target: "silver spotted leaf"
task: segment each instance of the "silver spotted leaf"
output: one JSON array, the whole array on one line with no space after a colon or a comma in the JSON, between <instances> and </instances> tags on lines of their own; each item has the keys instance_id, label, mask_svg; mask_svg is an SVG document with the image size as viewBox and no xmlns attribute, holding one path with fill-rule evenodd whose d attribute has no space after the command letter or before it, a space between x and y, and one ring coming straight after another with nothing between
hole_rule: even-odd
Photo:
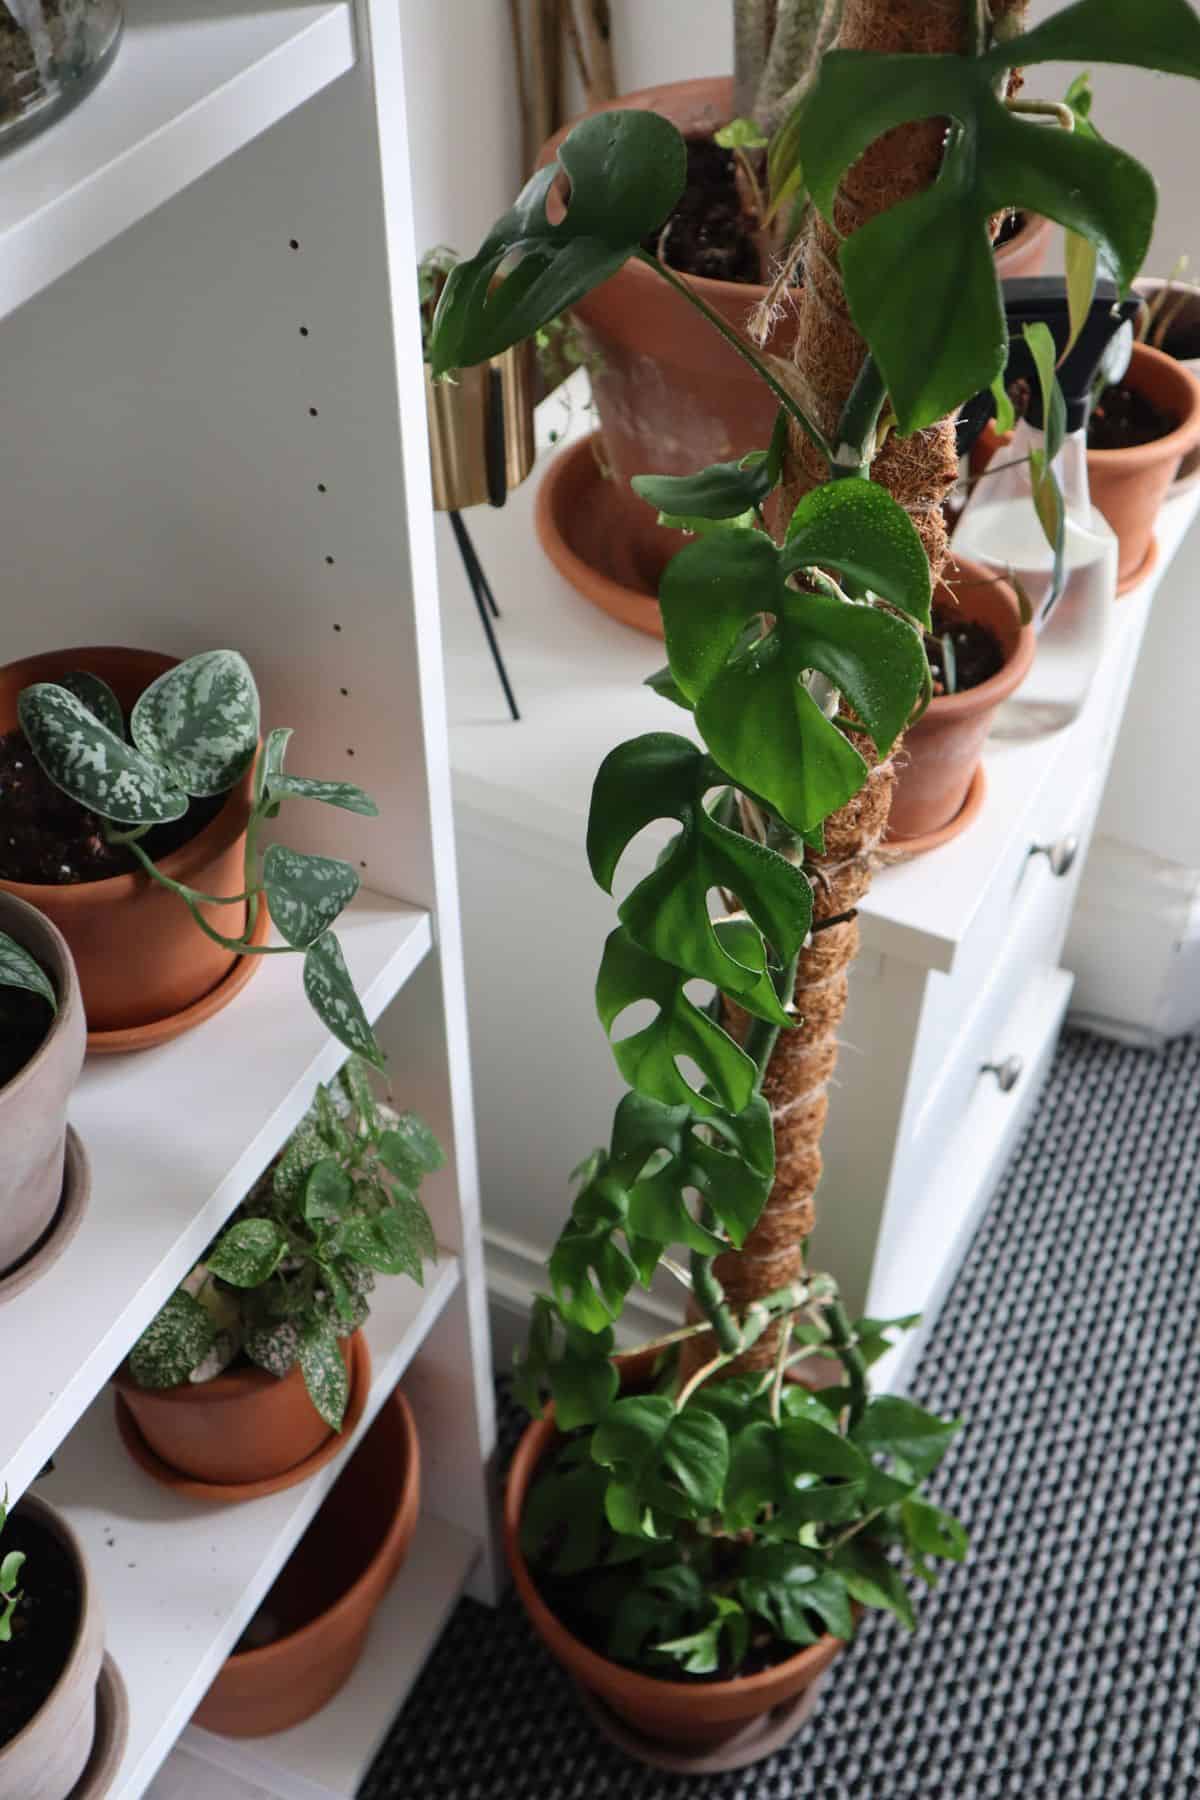
<instances>
[{"instance_id":1,"label":"silver spotted leaf","mask_svg":"<svg viewBox=\"0 0 1200 1800\"><path fill-rule=\"evenodd\" d=\"M360 886L358 874L344 861L302 853L274 843L267 849L264 860L263 879L272 918L284 939L296 949L306 949L328 931Z\"/></svg>"},{"instance_id":2,"label":"silver spotted leaf","mask_svg":"<svg viewBox=\"0 0 1200 1800\"><path fill-rule=\"evenodd\" d=\"M57 998L53 985L34 957L5 933L0 932L0 988L15 988L27 990L45 999L53 1012L57 1013Z\"/></svg>"},{"instance_id":3,"label":"silver spotted leaf","mask_svg":"<svg viewBox=\"0 0 1200 1800\"><path fill-rule=\"evenodd\" d=\"M340 1431L349 1394L349 1380L339 1347L337 1333L331 1321L323 1317L309 1319L301 1330L298 1345L298 1358L310 1399L321 1418L335 1431Z\"/></svg>"},{"instance_id":4,"label":"silver spotted leaf","mask_svg":"<svg viewBox=\"0 0 1200 1800\"><path fill-rule=\"evenodd\" d=\"M291 1320L281 1320L272 1324L257 1326L246 1334L243 1347L250 1360L278 1379L283 1379L297 1363L300 1333L298 1328Z\"/></svg>"},{"instance_id":5,"label":"silver spotted leaf","mask_svg":"<svg viewBox=\"0 0 1200 1800\"><path fill-rule=\"evenodd\" d=\"M181 1288L174 1292L129 1352L129 1371L134 1383L143 1388L160 1390L182 1385L211 1350L217 1333L209 1313L192 1295Z\"/></svg>"},{"instance_id":6,"label":"silver spotted leaf","mask_svg":"<svg viewBox=\"0 0 1200 1800\"><path fill-rule=\"evenodd\" d=\"M86 671L76 670L64 674L60 679L60 684L79 699L114 735L125 740L125 722L122 708L114 692L103 679Z\"/></svg>"},{"instance_id":7,"label":"silver spotted leaf","mask_svg":"<svg viewBox=\"0 0 1200 1800\"><path fill-rule=\"evenodd\" d=\"M378 809L374 801L356 784L295 776L284 773L283 766L288 744L293 734L291 728L275 728L269 733L256 775L255 802L265 798L268 803L268 816L275 816L282 800L287 797L309 798L366 816L377 817Z\"/></svg>"},{"instance_id":8,"label":"silver spotted leaf","mask_svg":"<svg viewBox=\"0 0 1200 1800\"><path fill-rule=\"evenodd\" d=\"M207 1257L207 1265L212 1274L238 1288L257 1288L272 1275L287 1251L287 1240L281 1229L270 1219L252 1218L237 1222L226 1231Z\"/></svg>"},{"instance_id":9,"label":"silver spotted leaf","mask_svg":"<svg viewBox=\"0 0 1200 1800\"><path fill-rule=\"evenodd\" d=\"M82 806L106 819L126 825L151 825L179 819L188 809L188 795L161 766L116 736L78 697L55 683L39 683L23 690L18 702L18 720L40 766L51 782Z\"/></svg>"},{"instance_id":10,"label":"silver spotted leaf","mask_svg":"<svg viewBox=\"0 0 1200 1800\"><path fill-rule=\"evenodd\" d=\"M383 1053L376 1040L354 988L337 938L329 931L309 947L305 955L304 982L305 993L315 1012L337 1040L378 1068L384 1067Z\"/></svg>"},{"instance_id":11,"label":"silver spotted leaf","mask_svg":"<svg viewBox=\"0 0 1200 1800\"><path fill-rule=\"evenodd\" d=\"M139 750L163 766L187 793L198 798L225 793L235 784L253 759L259 736L259 699L251 670L243 657L233 650L214 650L194 655L162 674L140 695L130 718L131 735Z\"/></svg>"}]
</instances>

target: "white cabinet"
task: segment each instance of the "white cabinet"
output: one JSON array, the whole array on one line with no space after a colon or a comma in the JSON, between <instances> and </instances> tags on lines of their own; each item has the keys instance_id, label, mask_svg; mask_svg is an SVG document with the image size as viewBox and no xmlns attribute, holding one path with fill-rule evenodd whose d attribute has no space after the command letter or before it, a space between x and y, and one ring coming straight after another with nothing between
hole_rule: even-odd
<instances>
[{"instance_id":1,"label":"white cabinet","mask_svg":"<svg viewBox=\"0 0 1200 1800\"><path fill-rule=\"evenodd\" d=\"M5 660L68 644L131 643L180 655L228 643L251 660L269 723L293 725L296 769L360 782L380 804L379 820L294 804L286 817L289 844L354 860L365 885L341 933L348 960L387 1050L398 1095L428 1118L450 1155L427 1191L442 1256L423 1287L383 1283L369 1328L375 1373L360 1434L401 1376L419 1417L425 1474L422 1535L377 1626L366 1672L305 1735L233 1748L194 1734L192 1750L253 1771L252 1786L289 1796L300 1757L317 1800L349 1796L464 1583L495 1593L490 1473L495 1439L468 1051L398 16L391 0L128 0L129 29L110 76L61 124L0 160L0 498ZM52 1453L56 1467L40 1489L75 1521L94 1561L108 1620L108 1645L130 1689L131 1736L111 1800L138 1800L355 1443L308 1484L242 1507L207 1508L159 1490L131 1464L117 1441L106 1379L344 1057L304 1003L297 959L269 959L227 1011L156 1051L88 1062L70 1113L92 1156L93 1200L77 1238L46 1278L0 1311L0 1475L15 1500Z\"/></svg>"},{"instance_id":2,"label":"white cabinet","mask_svg":"<svg viewBox=\"0 0 1200 1800\"><path fill-rule=\"evenodd\" d=\"M1081 715L1069 729L1028 742L995 742L986 753L987 800L979 822L943 849L880 872L860 912L862 952L854 967L826 1133L813 1260L837 1274L853 1306L895 1315L932 1309L939 1301L1042 1081L1071 988L1059 958L1156 577L1119 601L1119 624ZM620 740L654 728L688 732L690 720L638 684L664 660L661 647L585 605L543 558L534 535L535 478L499 514L473 513L471 526L503 611L499 632L523 716L510 725L456 565L443 553L454 785L459 830L490 1281L495 1298L515 1310L542 1280L542 1262L565 1214L568 1172L591 1145L605 1141L620 1084L591 1003L591 983L614 904L591 884L583 848L591 780L604 754ZM1159 519L1160 571L1170 562L1198 501L1174 500ZM563 426L561 400L543 406L545 429ZM640 845L643 872L656 846ZM676 1304L672 1293L640 1312ZM1003 1087L990 1067L1007 1063ZM571 431L588 423L577 406Z\"/></svg>"}]
</instances>

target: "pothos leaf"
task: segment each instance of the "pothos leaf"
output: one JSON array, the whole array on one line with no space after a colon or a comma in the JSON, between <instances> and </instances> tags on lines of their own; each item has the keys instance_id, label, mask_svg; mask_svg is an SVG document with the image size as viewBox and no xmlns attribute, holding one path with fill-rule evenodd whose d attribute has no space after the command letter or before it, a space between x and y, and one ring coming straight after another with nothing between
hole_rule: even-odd
<instances>
[{"instance_id":1,"label":"pothos leaf","mask_svg":"<svg viewBox=\"0 0 1200 1800\"><path fill-rule=\"evenodd\" d=\"M270 844L263 861L263 880L272 919L284 939L295 948L308 948L326 933L360 888L359 874L344 861L295 851L279 844Z\"/></svg>"},{"instance_id":2,"label":"pothos leaf","mask_svg":"<svg viewBox=\"0 0 1200 1800\"><path fill-rule=\"evenodd\" d=\"M68 672L59 678L59 683L84 704L114 735L123 740L125 735L125 721L121 705L111 687L101 678L87 671L77 670Z\"/></svg>"},{"instance_id":3,"label":"pothos leaf","mask_svg":"<svg viewBox=\"0 0 1200 1800\"><path fill-rule=\"evenodd\" d=\"M749 1642L749 1623L741 1605L730 1597L711 1592L706 1598L714 1610L712 1619L698 1630L684 1636L655 1644L657 1652L679 1662L687 1673L702 1675L715 1673L722 1664L722 1642L726 1644L728 1661L735 1669L744 1659Z\"/></svg>"},{"instance_id":4,"label":"pothos leaf","mask_svg":"<svg viewBox=\"0 0 1200 1800\"><path fill-rule=\"evenodd\" d=\"M83 807L117 823L135 825L165 823L185 815L189 796L164 769L108 729L84 703L56 683L37 683L23 690L18 701L19 723L42 770L52 783Z\"/></svg>"},{"instance_id":5,"label":"pothos leaf","mask_svg":"<svg viewBox=\"0 0 1200 1800\"><path fill-rule=\"evenodd\" d=\"M306 950L304 966L304 988L308 1000L331 1034L352 1051L377 1068L384 1067L384 1058L355 991L337 939L331 932L327 931Z\"/></svg>"},{"instance_id":6,"label":"pothos leaf","mask_svg":"<svg viewBox=\"0 0 1200 1800\"><path fill-rule=\"evenodd\" d=\"M227 792L248 768L254 756L259 734L259 699L253 676L244 658L234 650L222 649L196 654L164 672L138 697L129 721L134 744L189 795L203 797Z\"/></svg>"},{"instance_id":7,"label":"pothos leaf","mask_svg":"<svg viewBox=\"0 0 1200 1800\"><path fill-rule=\"evenodd\" d=\"M0 931L0 988L15 988L32 992L47 1001L52 1013L57 1013L57 998L54 986L36 959L22 946L6 933Z\"/></svg>"},{"instance_id":8,"label":"pothos leaf","mask_svg":"<svg viewBox=\"0 0 1200 1800\"><path fill-rule=\"evenodd\" d=\"M801 1645L813 1643L821 1627L843 1640L853 1636L853 1617L845 1581L820 1555L794 1545L779 1543L757 1543L747 1547L737 1591L744 1607L762 1617L785 1641Z\"/></svg>"},{"instance_id":9,"label":"pothos leaf","mask_svg":"<svg viewBox=\"0 0 1200 1800\"><path fill-rule=\"evenodd\" d=\"M532 1565L564 1576L594 1568L599 1560L604 1529L603 1501L607 1478L601 1468L586 1462L566 1469L549 1471L536 1481L526 1499L521 1522L521 1546Z\"/></svg>"}]
</instances>

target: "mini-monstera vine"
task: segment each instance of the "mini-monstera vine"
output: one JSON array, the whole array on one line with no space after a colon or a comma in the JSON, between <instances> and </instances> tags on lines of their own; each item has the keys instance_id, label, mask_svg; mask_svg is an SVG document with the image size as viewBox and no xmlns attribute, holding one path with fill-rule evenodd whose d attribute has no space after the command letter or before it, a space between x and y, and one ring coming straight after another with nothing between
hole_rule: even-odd
<instances>
[{"instance_id":1,"label":"mini-monstera vine","mask_svg":"<svg viewBox=\"0 0 1200 1800\"><path fill-rule=\"evenodd\" d=\"M850 1634L852 1600L909 1615L908 1595L888 1548L925 1576L928 1555L962 1556L962 1529L918 1494L955 1428L898 1396L869 1397L866 1367L888 1342L888 1322L849 1320L829 1277L813 1273L736 1311L713 1268L717 1255L743 1247L772 1186L775 1146L761 1079L780 1031L789 1029L797 957L813 919L804 853L821 847L822 822L863 787L868 743L882 757L930 688L919 632L929 623L930 571L911 519L869 475L884 429L908 435L950 414L1002 377L1008 344L988 221L1019 206L1055 218L1097 253L1074 261L1072 309L1085 310L1097 258L1126 288L1149 245L1156 195L1148 172L1090 128L1067 132L1021 116L1031 103L1004 97L1009 69L1050 60L1113 61L1200 76L1200 22L1185 0L1080 0L1022 36L977 0L963 0L970 44L965 56L829 51L790 128L812 201L830 222L843 173L880 135L909 120L948 119L942 173L930 188L873 218L840 243L841 276L866 353L834 431L822 432L774 369L682 279L648 252L684 188L686 146L657 114L620 110L583 120L445 286L428 347L435 374L482 361L535 332L634 257L671 286L754 368L780 404L770 447L688 477L646 477L634 484L651 505L696 536L667 566L659 592L669 663L651 685L690 714L699 739L653 732L613 750L595 780L588 830L589 865L606 892L632 839L660 818L679 827L654 869L625 896L601 963L596 1002L607 1031L638 1001L658 1008L651 1022L613 1045L630 1091L618 1105L610 1142L580 1165L571 1215L549 1259L550 1294L536 1300L520 1389L534 1410L548 1390L569 1443L528 1499L524 1539L562 1606L607 1609L609 1654L700 1674L739 1667L756 1628L801 1645L821 1629ZM703 1332L716 1353L686 1375L664 1370L651 1393L620 1395L612 1332L630 1290L664 1268L684 1282L701 1317L655 1343L664 1352ZM824 456L831 479L800 500L777 543L766 523L794 429ZM841 1362L844 1381L821 1396L787 1389L789 1362L815 1351ZM781 1320L775 1370L724 1381L713 1377ZM742 1043L720 1024L721 995L750 1015ZM697 980L713 990L713 1005L697 1005L687 990Z\"/></svg>"},{"instance_id":2,"label":"mini-monstera vine","mask_svg":"<svg viewBox=\"0 0 1200 1800\"><path fill-rule=\"evenodd\" d=\"M229 793L255 761L260 732L260 702L251 669L239 652L221 648L196 654L161 674L136 700L127 726L116 695L99 677L82 671L25 688L18 699L18 719L35 757L49 780L82 807L99 817L107 842L125 847L150 878L177 895L202 933L237 955L303 954L305 993L318 1016L341 1043L381 1067L383 1058L353 986L333 925L360 885L357 872L344 861L295 851L275 842L260 850L260 830L289 798L307 798L367 816L376 815L375 803L355 784L295 776L283 767L292 730L273 728L258 754L246 837L243 890L232 896L204 894L165 874L141 843L152 828L184 817L192 800ZM239 933L223 933L207 920L201 908L242 906L245 926ZM264 898L283 944L255 944L253 938Z\"/></svg>"}]
</instances>

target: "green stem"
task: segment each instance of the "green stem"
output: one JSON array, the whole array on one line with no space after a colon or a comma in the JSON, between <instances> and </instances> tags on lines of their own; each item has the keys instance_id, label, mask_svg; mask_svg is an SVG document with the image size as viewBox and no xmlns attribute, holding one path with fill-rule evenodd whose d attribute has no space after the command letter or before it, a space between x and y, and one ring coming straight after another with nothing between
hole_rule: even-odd
<instances>
[{"instance_id":1,"label":"green stem","mask_svg":"<svg viewBox=\"0 0 1200 1800\"><path fill-rule=\"evenodd\" d=\"M149 875L160 885L179 896L187 907L199 929L214 942L238 955L296 954L294 947L289 945L272 946L251 944L247 940L253 927L248 916L244 938L231 938L211 927L200 912L199 904L209 904L210 896L195 894L193 890L165 875L135 840L122 840ZM249 899L250 907L254 906L254 896L239 896Z\"/></svg>"},{"instance_id":2,"label":"green stem","mask_svg":"<svg viewBox=\"0 0 1200 1800\"><path fill-rule=\"evenodd\" d=\"M245 935L247 939L252 936L258 917L259 893L263 890L257 880L257 836L264 816L265 794L252 810L247 827L244 855L244 884L247 891L248 901Z\"/></svg>"},{"instance_id":3,"label":"green stem","mask_svg":"<svg viewBox=\"0 0 1200 1800\"><path fill-rule=\"evenodd\" d=\"M833 450L819 429L805 414L798 404L738 333L683 280L649 251L639 250L634 254L679 292L693 308L700 312L728 343L755 371L771 390L789 415L826 459L832 469L834 462Z\"/></svg>"},{"instance_id":4,"label":"green stem","mask_svg":"<svg viewBox=\"0 0 1200 1800\"><path fill-rule=\"evenodd\" d=\"M840 1299L834 1298L827 1305L825 1315L830 1333L830 1341L836 1350L846 1372L849 1391L849 1425L852 1430L864 1414L867 1397L867 1375L865 1362L854 1341L853 1333L848 1316Z\"/></svg>"},{"instance_id":5,"label":"green stem","mask_svg":"<svg viewBox=\"0 0 1200 1800\"><path fill-rule=\"evenodd\" d=\"M782 1029L780 1025L755 1017L751 1022L744 1048L756 1066L757 1074L754 1091L760 1091L764 1076ZM796 952L775 982L777 996L784 1007L792 1004L800 952Z\"/></svg>"},{"instance_id":6,"label":"green stem","mask_svg":"<svg viewBox=\"0 0 1200 1800\"><path fill-rule=\"evenodd\" d=\"M690 1267L693 1297L712 1329L722 1352L732 1355L737 1353L741 1343L741 1329L725 1301L724 1290L714 1271L714 1258L694 1250L690 1253Z\"/></svg>"},{"instance_id":7,"label":"green stem","mask_svg":"<svg viewBox=\"0 0 1200 1800\"><path fill-rule=\"evenodd\" d=\"M883 378L873 355L868 351L844 407L837 426L837 445L830 471L834 478L867 477L875 446L876 429L886 396Z\"/></svg>"},{"instance_id":8,"label":"green stem","mask_svg":"<svg viewBox=\"0 0 1200 1800\"><path fill-rule=\"evenodd\" d=\"M693 1392L711 1376L733 1359L733 1353L722 1351L718 1355L695 1371L682 1388L675 1401L675 1412L682 1411Z\"/></svg>"}]
</instances>

